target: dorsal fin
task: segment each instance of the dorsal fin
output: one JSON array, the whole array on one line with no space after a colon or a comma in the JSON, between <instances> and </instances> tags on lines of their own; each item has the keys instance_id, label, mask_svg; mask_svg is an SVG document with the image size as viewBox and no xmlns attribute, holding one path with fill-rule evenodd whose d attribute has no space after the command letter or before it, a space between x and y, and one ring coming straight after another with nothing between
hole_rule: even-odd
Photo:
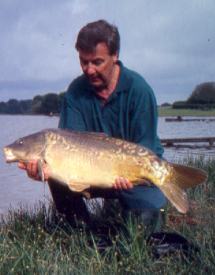
<instances>
[{"instance_id":1,"label":"dorsal fin","mask_svg":"<svg viewBox=\"0 0 215 275\"><path fill-rule=\"evenodd\" d=\"M63 129L59 128L55 129L46 129L46 131L50 130L52 132L60 132L71 133L83 135L88 136L86 135L91 136L105 137L109 137L110 136L106 133L102 132L81 131L72 130L67 128Z\"/></svg>"},{"instance_id":2,"label":"dorsal fin","mask_svg":"<svg viewBox=\"0 0 215 275\"><path fill-rule=\"evenodd\" d=\"M86 135L90 135L104 137L108 137L108 135L106 133L102 132L78 132Z\"/></svg>"}]
</instances>

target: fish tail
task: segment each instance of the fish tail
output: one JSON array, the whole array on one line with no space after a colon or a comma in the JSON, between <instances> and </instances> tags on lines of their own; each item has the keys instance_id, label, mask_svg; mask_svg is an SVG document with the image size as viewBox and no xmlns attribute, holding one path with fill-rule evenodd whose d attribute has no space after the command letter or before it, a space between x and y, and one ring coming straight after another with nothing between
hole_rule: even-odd
<instances>
[{"instance_id":1,"label":"fish tail","mask_svg":"<svg viewBox=\"0 0 215 275\"><path fill-rule=\"evenodd\" d=\"M205 182L207 180L208 176L206 172L204 170L197 168L187 166L178 164L171 164L173 169L172 172L172 176L177 185L184 189L191 188L189 187L194 187Z\"/></svg>"},{"instance_id":2,"label":"fish tail","mask_svg":"<svg viewBox=\"0 0 215 275\"><path fill-rule=\"evenodd\" d=\"M165 182L161 185L159 187L172 204L176 207L178 211L182 213L186 213L188 211L189 207L188 199L186 194L184 190L190 187L194 187L200 184L205 182L207 179L207 173L203 170L197 168L189 167L184 165L176 164L171 164L172 168L172 171L171 176L167 176L167 181Z\"/></svg>"}]
</instances>

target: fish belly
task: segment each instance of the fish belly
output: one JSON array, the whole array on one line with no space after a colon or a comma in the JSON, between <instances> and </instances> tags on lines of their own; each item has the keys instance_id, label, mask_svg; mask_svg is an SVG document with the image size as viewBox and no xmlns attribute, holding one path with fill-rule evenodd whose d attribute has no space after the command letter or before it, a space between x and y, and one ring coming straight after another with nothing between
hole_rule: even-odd
<instances>
[{"instance_id":1,"label":"fish belly","mask_svg":"<svg viewBox=\"0 0 215 275\"><path fill-rule=\"evenodd\" d=\"M52 178L72 186L72 183L81 183L86 185L86 188L91 187L96 187L107 188L112 186L117 176L117 171L113 163L106 158L99 159L91 153L84 150L73 151L67 150L61 147L56 147L52 146L47 150L46 154L45 159L49 167L50 172Z\"/></svg>"}]
</instances>

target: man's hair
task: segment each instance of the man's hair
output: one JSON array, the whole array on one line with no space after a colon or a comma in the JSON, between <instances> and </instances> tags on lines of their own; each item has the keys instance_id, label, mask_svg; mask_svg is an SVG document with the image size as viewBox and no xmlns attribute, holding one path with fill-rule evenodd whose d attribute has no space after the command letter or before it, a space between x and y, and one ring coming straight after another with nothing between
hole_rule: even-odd
<instances>
[{"instance_id":1,"label":"man's hair","mask_svg":"<svg viewBox=\"0 0 215 275\"><path fill-rule=\"evenodd\" d=\"M107 21L103 20L99 20L94 22L89 23L81 29L78 35L75 47L78 51L80 50L84 52L90 53L94 52L96 47L98 43L105 43L109 51L110 56L111 55L115 54L119 55L120 43L120 36L117 27L108 23Z\"/></svg>"}]
</instances>

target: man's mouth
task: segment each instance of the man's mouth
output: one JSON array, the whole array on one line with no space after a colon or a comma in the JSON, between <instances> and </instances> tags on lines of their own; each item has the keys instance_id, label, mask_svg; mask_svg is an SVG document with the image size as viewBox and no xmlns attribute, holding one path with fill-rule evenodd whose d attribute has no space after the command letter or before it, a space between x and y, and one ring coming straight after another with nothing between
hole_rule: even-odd
<instances>
[{"instance_id":1,"label":"man's mouth","mask_svg":"<svg viewBox=\"0 0 215 275\"><path fill-rule=\"evenodd\" d=\"M101 79L98 77L89 77L90 82L94 83L95 82L101 82Z\"/></svg>"}]
</instances>

